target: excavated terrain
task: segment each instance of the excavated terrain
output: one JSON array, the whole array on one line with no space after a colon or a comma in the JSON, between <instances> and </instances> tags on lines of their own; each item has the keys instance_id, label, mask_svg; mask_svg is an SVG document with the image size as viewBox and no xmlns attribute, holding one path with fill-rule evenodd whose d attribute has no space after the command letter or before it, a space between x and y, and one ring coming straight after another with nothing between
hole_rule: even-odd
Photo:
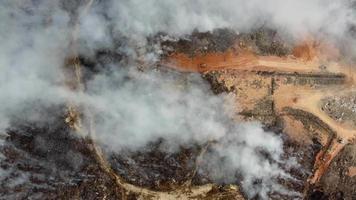
<instances>
[{"instance_id":1,"label":"excavated terrain","mask_svg":"<svg viewBox=\"0 0 356 200\"><path fill-rule=\"evenodd\" d=\"M355 97L352 87L354 85L353 78L354 71L350 66L339 64L322 55L318 49L309 44L302 44L289 51L290 55L280 54L273 51L267 54L260 50L250 54L252 48L246 48L242 39L237 37L233 47L223 52L198 52L194 57L189 54L184 54L179 51L172 53L168 59L164 61L163 65L184 71L198 71L211 85L211 89L216 93L226 93L233 94L237 103L236 117L240 120L256 120L260 121L270 128L278 127L286 137L286 148L295 150L286 151L288 156L292 156L295 152L307 175L301 175L299 171L294 173L302 183L299 190L304 194L306 199L356 199L355 174L355 169L353 161L355 130L354 132L355 122L354 107Z\"/></svg>"}]
</instances>

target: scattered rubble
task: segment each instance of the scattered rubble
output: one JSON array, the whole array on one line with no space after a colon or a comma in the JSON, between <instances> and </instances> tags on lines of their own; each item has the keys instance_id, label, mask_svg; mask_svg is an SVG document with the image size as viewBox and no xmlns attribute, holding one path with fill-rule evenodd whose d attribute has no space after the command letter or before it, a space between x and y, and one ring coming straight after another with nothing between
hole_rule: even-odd
<instances>
[{"instance_id":1,"label":"scattered rubble","mask_svg":"<svg viewBox=\"0 0 356 200\"><path fill-rule=\"evenodd\" d=\"M352 127L356 127L356 93L350 93L344 96L333 96L323 99L321 105L321 109L325 112L332 118L337 121L344 124L351 125Z\"/></svg>"}]
</instances>

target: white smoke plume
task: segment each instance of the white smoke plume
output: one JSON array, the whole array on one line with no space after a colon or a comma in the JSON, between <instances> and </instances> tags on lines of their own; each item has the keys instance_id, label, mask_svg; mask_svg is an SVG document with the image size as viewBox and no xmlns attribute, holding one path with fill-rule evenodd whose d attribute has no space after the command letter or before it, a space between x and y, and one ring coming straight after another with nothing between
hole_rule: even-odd
<instances>
[{"instance_id":1,"label":"white smoke plume","mask_svg":"<svg viewBox=\"0 0 356 200\"><path fill-rule=\"evenodd\" d=\"M277 191L282 194L285 194L291 197L298 198L301 196L297 192L289 191L277 183L275 179L280 178L293 180L293 178L284 171L278 164L292 164L292 167L298 167L298 164L290 160L286 161L281 159L283 153L283 143L281 138L272 133L264 131L259 123L244 123L234 127L235 132L228 134L212 146L212 151L206 154L205 156L203 165L208 168L208 171L214 179L220 182L227 183L236 181L236 177L240 177L240 181L241 185L248 197L252 198L257 195L262 199L268 199L268 194L273 191ZM270 158L268 159L260 153L261 151L265 152Z\"/></svg>"},{"instance_id":2,"label":"white smoke plume","mask_svg":"<svg viewBox=\"0 0 356 200\"><path fill-rule=\"evenodd\" d=\"M112 24L112 31L122 33L129 36L138 35L144 35L145 36L159 32L165 32L171 35L182 35L191 33L193 30L204 31L210 31L217 28L223 28L227 27L235 29L237 31L246 31L261 25L271 26L283 30L296 36L307 33L319 33L324 32L329 34L342 35L348 30L348 26L354 23L355 17L352 6L352 1L346 0L335 1L329 0L271 0L267 1L259 0L252 0L248 1L240 0L200 0L194 1L184 0L180 1L168 0L144 1L146 0L118 1L110 1L101 2L94 6L95 20L86 18L93 21L87 24L95 26L93 37L100 37L99 32L104 33L108 23ZM99 15L104 14L105 18Z\"/></svg>"},{"instance_id":3,"label":"white smoke plume","mask_svg":"<svg viewBox=\"0 0 356 200\"><path fill-rule=\"evenodd\" d=\"M64 7L61 1L27 0L5 0L0 3L0 104L0 133L5 131L14 117L21 116L36 121L47 120L28 105L37 104L50 105L66 103L72 101L91 109L95 117L95 128L98 142L115 151L125 148L140 149L150 142L163 138L168 142L166 151L174 151L180 146L203 144L210 141L217 141L209 160L215 161L209 166L216 180L230 181L236 171L242 174L242 185L245 192L251 197L258 193L261 198L267 198L267 194L275 190L282 191L274 180L278 177L289 178L278 164L282 162L282 140L273 133L265 132L259 124L235 124L231 122L229 113L234 107L222 108L229 96L216 96L211 93L207 84L196 75L188 75L186 82L180 83L173 75L154 72L141 73L136 70L136 63L132 63L128 66L115 67L118 63L107 66L107 71L96 74L88 84L86 94L77 94L68 90L64 84L63 69L65 59L68 54L73 26L71 19L72 14L65 7L74 9L75 1L68 0ZM263 25L274 28L294 37L308 33L330 35L337 38L346 36L355 17L349 1L313 0L249 0L199 0L195 1L181 0L131 0L107 1L95 0L88 13L80 13L79 48L80 55L92 57L97 50L109 48L125 54L133 60L138 56L144 56L144 60L153 62L157 60L160 53L159 45L152 47L147 44L146 38L160 32L164 32L175 37L183 37L195 30L202 31L211 31L217 28L230 28L238 32L244 32ZM256 152L261 149L271 155L272 163ZM252 182L256 179L262 180L262 187L256 189ZM222 157L227 161L218 167L214 164ZM118 39L123 37L127 39L116 45ZM151 48L155 51L145 51Z\"/></svg>"},{"instance_id":4,"label":"white smoke plume","mask_svg":"<svg viewBox=\"0 0 356 200\"><path fill-rule=\"evenodd\" d=\"M176 79L175 81L172 75L168 74L163 75L157 72L140 73L133 70L128 72L125 70L118 70L109 76L99 76L94 80L90 82L89 86L91 95L85 98L91 101L89 103L98 114L98 124L96 132L102 141L115 149L126 148L137 148L145 146L149 142L153 142L160 138L164 138L171 143L170 148L177 148L177 145L187 145L195 143L202 144L210 139L218 139L225 135L228 130L222 122L228 118L224 116L223 104L224 106L224 99L218 96L214 96L207 86L197 74L188 76L186 80ZM128 77L132 78L129 82L124 80Z\"/></svg>"}]
</instances>

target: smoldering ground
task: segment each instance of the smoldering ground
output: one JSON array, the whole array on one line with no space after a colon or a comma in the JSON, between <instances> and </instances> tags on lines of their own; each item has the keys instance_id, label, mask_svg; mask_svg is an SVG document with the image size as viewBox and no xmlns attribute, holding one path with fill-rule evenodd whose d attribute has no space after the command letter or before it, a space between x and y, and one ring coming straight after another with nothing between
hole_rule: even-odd
<instances>
[{"instance_id":1,"label":"smoldering ground","mask_svg":"<svg viewBox=\"0 0 356 200\"><path fill-rule=\"evenodd\" d=\"M224 94L217 96L211 93L208 85L196 74L189 74L181 78L173 73L165 73L149 69L143 72L136 69L143 62L154 66L162 53L159 41L153 44L148 42L147 38L163 31L174 39L182 38L194 31L211 31L217 28L230 28L237 32L246 32L262 25L281 30L284 34L295 38L308 32L325 35L336 39L349 37L348 30L354 19L350 1L285 1L275 0L268 3L259 0L249 1L177 1L93 1L89 12L83 12L86 1L77 4L72 1L57 2L53 1L18 0L14 1L7 0L0 3L1 17L0 28L0 67L1 71L0 78L0 130L3 132L7 130L11 121L19 116L36 123L48 120L30 105L48 106L61 105L74 102L81 107L87 107L93 114L97 142L110 151L119 152L123 149L140 150L149 143L164 138L165 144L162 150L169 152L177 151L182 146L201 145L211 141L216 142L208 155L211 165L207 167L211 172L213 179L222 182L233 182L232 178L237 170L241 174L243 182L242 186L245 192L251 197L259 194L261 198L267 198L268 193L278 191L298 197L293 191L286 191L277 184L276 177L291 178L280 166L285 160L281 159L283 151L281 138L273 133L263 131L261 125L256 123L250 124L231 121L231 111L235 110L228 102L229 96ZM62 70L72 42L73 23L70 19L76 11L79 17L78 52L84 58L95 60L97 51L105 50L120 55L120 59L104 63L94 62L95 71L92 70L90 79L86 80L86 90L82 92L71 91L67 88ZM262 149L272 156L270 161L257 152ZM258 188L253 184L258 178L262 182ZM214 165L223 157L225 162L218 166ZM261 138L266 138L262 143Z\"/></svg>"}]
</instances>

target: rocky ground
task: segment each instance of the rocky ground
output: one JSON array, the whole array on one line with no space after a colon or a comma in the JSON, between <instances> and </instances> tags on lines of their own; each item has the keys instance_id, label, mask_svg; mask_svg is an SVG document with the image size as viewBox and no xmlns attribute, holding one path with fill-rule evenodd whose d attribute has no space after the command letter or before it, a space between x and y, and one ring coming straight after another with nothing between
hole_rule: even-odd
<instances>
[{"instance_id":1,"label":"rocky ground","mask_svg":"<svg viewBox=\"0 0 356 200\"><path fill-rule=\"evenodd\" d=\"M352 127L356 127L356 94L354 93L350 93L344 96L332 96L323 100L322 102L321 109L325 112L332 118L337 121L341 123L343 123Z\"/></svg>"}]
</instances>

